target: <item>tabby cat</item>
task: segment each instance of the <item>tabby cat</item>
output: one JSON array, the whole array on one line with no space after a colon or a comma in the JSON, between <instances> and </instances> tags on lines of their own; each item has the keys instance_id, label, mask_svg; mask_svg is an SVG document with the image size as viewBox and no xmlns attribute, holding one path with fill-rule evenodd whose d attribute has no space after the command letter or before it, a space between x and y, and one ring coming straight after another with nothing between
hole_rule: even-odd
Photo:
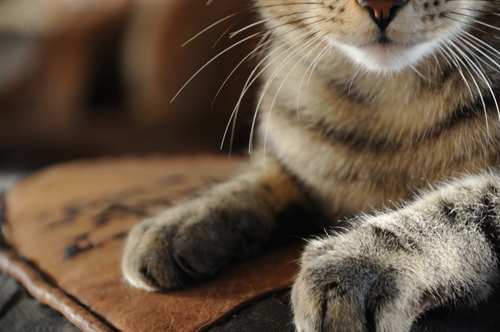
<instances>
[{"instance_id":1,"label":"tabby cat","mask_svg":"<svg viewBox=\"0 0 500 332\"><path fill-rule=\"evenodd\" d=\"M265 52L253 77L263 76L262 94L258 101L259 123L259 149L253 153L248 169L230 181L216 186L204 194L136 226L129 235L122 266L126 280L133 286L147 290L175 289L212 276L231 261L249 256L265 248L279 236L300 231L300 225L321 231L320 236L309 241L301 260L301 270L291 291L295 326L298 331L369 331L398 332L409 331L415 319L430 309L449 304L474 305L488 298L499 279L500 239L500 172L495 169L500 161L500 112L495 94L500 87L500 33L500 0L257 0L253 8L259 12L266 30L257 48Z\"/></svg>"}]
</instances>

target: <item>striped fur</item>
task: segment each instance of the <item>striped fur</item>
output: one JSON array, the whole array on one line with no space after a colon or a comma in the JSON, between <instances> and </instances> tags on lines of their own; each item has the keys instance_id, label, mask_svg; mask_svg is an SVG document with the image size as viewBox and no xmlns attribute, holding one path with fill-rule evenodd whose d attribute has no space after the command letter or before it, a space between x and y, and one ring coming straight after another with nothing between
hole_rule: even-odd
<instances>
[{"instance_id":1,"label":"striped fur","mask_svg":"<svg viewBox=\"0 0 500 332\"><path fill-rule=\"evenodd\" d=\"M348 231L311 241L302 258L302 268L293 289L292 299L297 331L367 331L408 332L414 320L430 308L457 303L473 305L487 298L498 279L498 256L500 248L500 174L496 170L500 156L500 126L496 97L500 82L497 47L500 3L495 0L411 0L399 10L386 31L386 37L394 42L387 52L373 45L381 34L365 9L354 0L255 0L270 35L260 68L263 75L259 114L259 153L254 154L248 170L229 182L215 187L205 194L136 227L128 239L122 266L125 278L134 286L149 290L176 288L211 276L231 260L243 258L265 248L276 236L292 230L289 211L292 206L305 212L300 222L306 230L339 225L340 218L396 206L402 207L354 219Z\"/></svg>"}]
</instances>

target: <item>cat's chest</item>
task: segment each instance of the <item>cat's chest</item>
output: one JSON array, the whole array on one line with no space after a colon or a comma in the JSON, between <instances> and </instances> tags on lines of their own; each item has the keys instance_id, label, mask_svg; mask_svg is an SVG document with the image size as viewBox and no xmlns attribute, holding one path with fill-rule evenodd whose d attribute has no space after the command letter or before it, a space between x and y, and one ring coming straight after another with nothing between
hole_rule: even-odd
<instances>
[{"instance_id":1,"label":"cat's chest","mask_svg":"<svg viewBox=\"0 0 500 332\"><path fill-rule=\"evenodd\" d=\"M498 151L475 137L480 130L474 127L474 123L462 123L461 127L453 128L458 132L434 133L413 144L407 144L364 136L362 130L352 133L325 129L307 125L277 112L275 116L268 119L262 123L261 133L265 134L266 148L271 149L274 154L332 210L348 213L355 213L385 206L389 203L406 199L414 192L425 188L432 184L469 172L477 172L496 165L498 161Z\"/></svg>"}]
</instances>

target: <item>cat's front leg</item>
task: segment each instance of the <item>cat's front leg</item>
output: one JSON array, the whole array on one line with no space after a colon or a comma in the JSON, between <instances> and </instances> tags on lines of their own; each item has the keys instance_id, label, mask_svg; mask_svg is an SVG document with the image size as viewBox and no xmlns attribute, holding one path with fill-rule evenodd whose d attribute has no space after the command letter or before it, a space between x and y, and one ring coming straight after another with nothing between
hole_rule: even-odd
<instances>
[{"instance_id":1,"label":"cat's front leg","mask_svg":"<svg viewBox=\"0 0 500 332\"><path fill-rule=\"evenodd\" d=\"M227 182L216 186L197 198L188 201L136 226L129 235L126 245L122 262L122 269L125 279L133 286L147 290L170 289L182 287L196 281L210 277L230 261L248 256L265 246L279 226L279 216L292 206L301 206L305 203L303 197L295 182L270 155L255 160L247 171Z\"/></svg>"},{"instance_id":2,"label":"cat's front leg","mask_svg":"<svg viewBox=\"0 0 500 332\"><path fill-rule=\"evenodd\" d=\"M303 255L300 273L293 288L292 297L296 327L299 332L326 331L347 332L374 331L381 332L407 332L418 317L431 308L446 305L473 305L488 298L498 278L498 253L500 233L500 176L492 174L485 174L480 176L473 176L446 185L435 191L423 195L415 202L399 210L359 219L353 223L353 229L346 233L311 241Z\"/></svg>"}]
</instances>

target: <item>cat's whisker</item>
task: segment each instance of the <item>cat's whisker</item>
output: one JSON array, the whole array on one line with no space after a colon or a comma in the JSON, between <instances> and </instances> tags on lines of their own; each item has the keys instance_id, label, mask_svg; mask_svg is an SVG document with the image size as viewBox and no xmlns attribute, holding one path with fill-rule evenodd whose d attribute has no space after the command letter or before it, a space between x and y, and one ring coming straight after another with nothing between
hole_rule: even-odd
<instances>
[{"instance_id":1,"label":"cat's whisker","mask_svg":"<svg viewBox=\"0 0 500 332\"><path fill-rule=\"evenodd\" d=\"M232 13L220 19L203 29L192 37L185 41L181 46L184 47L191 43L191 42L195 40L205 33L224 22L225 22L237 16L240 13Z\"/></svg>"},{"instance_id":2,"label":"cat's whisker","mask_svg":"<svg viewBox=\"0 0 500 332\"><path fill-rule=\"evenodd\" d=\"M357 69L353 75L350 81L349 82L347 91L348 95L351 95L352 89L356 80L362 71L363 69L362 65L358 64L357 65Z\"/></svg>"},{"instance_id":3,"label":"cat's whisker","mask_svg":"<svg viewBox=\"0 0 500 332\"><path fill-rule=\"evenodd\" d=\"M281 49L281 45L271 52L266 55L255 67L250 74L248 78L243 87L242 91L238 100L229 118L228 123L224 132L220 148L222 149L224 145L225 140L228 133L229 127L239 108L244 97L251 87L265 70L265 69L272 64L267 64L263 69L258 72L259 68L266 62L268 58ZM311 33L307 32L299 36L302 37L308 38L309 35L313 35L318 32ZM294 28L289 31L295 30ZM283 47L287 46L283 44Z\"/></svg>"},{"instance_id":4,"label":"cat's whisker","mask_svg":"<svg viewBox=\"0 0 500 332\"><path fill-rule=\"evenodd\" d=\"M490 69L495 72L500 73L500 64L495 60L483 51L480 47L476 46L476 44L470 41L463 37L459 36L458 39L463 43L461 44L469 47L476 52L471 52L476 58L476 59L484 64ZM484 57L482 57L477 55L476 53L478 53ZM491 64L486 61L486 60L490 60Z\"/></svg>"},{"instance_id":5,"label":"cat's whisker","mask_svg":"<svg viewBox=\"0 0 500 332\"><path fill-rule=\"evenodd\" d=\"M297 102L296 111L298 112L300 109L302 95L303 87L304 84L309 72L314 66L316 62L321 56L323 52L323 50L321 50L317 56L310 63L306 69L301 79L298 90Z\"/></svg>"},{"instance_id":6,"label":"cat's whisker","mask_svg":"<svg viewBox=\"0 0 500 332\"><path fill-rule=\"evenodd\" d=\"M460 53L462 57L466 62L470 64L470 65L483 81L487 87L495 104L495 106L500 117L500 108L499 108L495 93L494 92L489 81L483 72L477 65L469 56L469 55L460 48L455 42L451 41L450 40L450 45L459 53ZM487 117L487 113L486 106L484 106L485 116L486 117ZM486 129L489 137L489 133L488 120L487 123L487 127Z\"/></svg>"},{"instance_id":7,"label":"cat's whisker","mask_svg":"<svg viewBox=\"0 0 500 332\"><path fill-rule=\"evenodd\" d=\"M290 76L301 62L308 57L316 50L316 48L321 46L323 39L327 34L323 34L312 39L310 44L303 47L297 55L299 57L294 65L289 69L287 73L282 80L281 84L280 84L275 93L272 101L268 110L268 114L266 115L270 118L276 102L279 95L283 87ZM264 152L266 151L268 140L268 133L266 127L266 132L264 140ZM310 47L312 49L307 53L301 57L300 53ZM328 45L325 47L329 47Z\"/></svg>"},{"instance_id":8,"label":"cat's whisker","mask_svg":"<svg viewBox=\"0 0 500 332\"><path fill-rule=\"evenodd\" d=\"M313 65L310 70L307 80L306 84L309 86L313 75L316 69L319 64L322 57L330 50L330 46L328 44L318 55L318 56L313 63Z\"/></svg>"},{"instance_id":9,"label":"cat's whisker","mask_svg":"<svg viewBox=\"0 0 500 332\"><path fill-rule=\"evenodd\" d=\"M487 111L483 106L483 112L485 120L486 133L488 138L490 137L489 126L488 115ZM487 78L482 78L484 77L484 73L482 69L481 68L480 64L476 64L477 67L479 67L475 70L487 85L491 84ZM478 59L476 55L471 52L471 55L476 59ZM467 61L470 63L473 60L468 60L466 58L466 62ZM499 115L500 117L500 113L498 113L498 106L497 108L497 112ZM494 94L492 94L493 98L495 98Z\"/></svg>"},{"instance_id":10,"label":"cat's whisker","mask_svg":"<svg viewBox=\"0 0 500 332\"><path fill-rule=\"evenodd\" d=\"M442 55L444 59L451 68L455 67L458 71L458 72L467 88L470 95L471 99L474 99L475 97L469 82L465 76L463 72L463 70L459 62L454 59L453 55L449 54L445 48L443 48L443 45L439 45L438 49L437 50L438 54Z\"/></svg>"},{"instance_id":11,"label":"cat's whisker","mask_svg":"<svg viewBox=\"0 0 500 332\"><path fill-rule=\"evenodd\" d=\"M470 64L465 63L462 59L462 57L458 55L456 51L449 47L452 45L451 40L449 40L442 44L456 62L462 65L465 69L469 75L475 87L480 99L485 116L486 116L487 112L487 108L485 100L483 95L482 90L476 78L470 68L469 69Z\"/></svg>"},{"instance_id":12,"label":"cat's whisker","mask_svg":"<svg viewBox=\"0 0 500 332\"><path fill-rule=\"evenodd\" d=\"M238 25L238 22L233 22L225 29L212 45L212 49L215 49L217 46L224 38L225 37L229 35L231 30L236 26Z\"/></svg>"},{"instance_id":13,"label":"cat's whisker","mask_svg":"<svg viewBox=\"0 0 500 332\"><path fill-rule=\"evenodd\" d=\"M291 13L272 17L260 20L257 21L247 25L231 33L230 32L229 38L231 39L244 32L250 29L263 24L274 21L279 21L283 18L305 14L309 12L310 11L301 11L299 12L295 12ZM297 22L299 22L305 19L307 19L310 17L306 17L304 18L299 18L298 17ZM290 21L286 23L285 24L295 23L293 22L295 21ZM313 18L317 17L317 15L316 14Z\"/></svg>"},{"instance_id":14,"label":"cat's whisker","mask_svg":"<svg viewBox=\"0 0 500 332\"><path fill-rule=\"evenodd\" d=\"M440 73L443 73L444 71L438 58L435 52L433 52L429 55L433 58L435 66L437 67ZM441 46L438 46L438 51L439 51L439 47ZM439 52L437 53L439 54Z\"/></svg>"},{"instance_id":15,"label":"cat's whisker","mask_svg":"<svg viewBox=\"0 0 500 332\"><path fill-rule=\"evenodd\" d=\"M249 153L251 154L253 150L253 140L254 140L256 124L259 112L260 109L262 104L265 93L267 90L269 86L272 81L272 77L276 74L274 73L273 73L265 84L263 88L260 96L258 100L257 105L255 108L254 115L252 119L251 129L249 139ZM321 31L315 31L314 34L307 38L312 38ZM293 55L293 52L288 55L290 56ZM268 66L269 66L273 63L269 63ZM266 68L265 68L261 71L263 72Z\"/></svg>"},{"instance_id":16,"label":"cat's whisker","mask_svg":"<svg viewBox=\"0 0 500 332\"><path fill-rule=\"evenodd\" d=\"M415 65L409 64L408 63L409 68L421 78L426 81L431 82L433 81L428 77L426 76L417 69Z\"/></svg>"},{"instance_id":17,"label":"cat's whisker","mask_svg":"<svg viewBox=\"0 0 500 332\"><path fill-rule=\"evenodd\" d=\"M290 52L281 63L270 75L263 87L261 91L260 96L256 105L252 122L249 140L249 153L253 153L253 142L254 138L257 119L264 100L264 97L272 82L283 66L287 64L288 60L299 53L306 48L311 44L311 40L314 41L315 36L322 31L316 31L308 37L309 41L305 43L299 48L294 51ZM287 53L287 44L283 47L285 48L284 52ZM272 62L267 64L267 67L274 64ZM267 68L264 68L261 72L265 71Z\"/></svg>"},{"instance_id":18,"label":"cat's whisker","mask_svg":"<svg viewBox=\"0 0 500 332\"><path fill-rule=\"evenodd\" d=\"M264 57L255 67L250 74L248 78L243 87L242 91L238 100L232 112L224 133L222 141L220 148L223 148L229 125L237 113L243 99L246 94L251 87L257 80L265 70L270 64L267 64L263 69L258 72L259 68L267 61L267 59L280 49L282 47L277 47L277 49L271 52ZM314 35L318 32L309 33L311 32L307 32L299 36L299 38L305 37L306 39L310 36ZM283 36L297 30L297 28L295 27L282 34L277 35L279 36ZM321 20L310 22L306 25L313 25L321 22L325 19L321 19ZM285 46L283 43L283 47Z\"/></svg>"},{"instance_id":19,"label":"cat's whisker","mask_svg":"<svg viewBox=\"0 0 500 332\"><path fill-rule=\"evenodd\" d=\"M182 45L183 48L200 37L207 32L211 30L221 24L240 15L246 14L250 14L253 12L257 12L264 8L281 7L285 7L308 5L320 5L323 3L319 2L309 1L304 2L286 3L282 3L266 5L253 5L236 12L234 12L218 20L204 28L186 41Z\"/></svg>"},{"instance_id":20,"label":"cat's whisker","mask_svg":"<svg viewBox=\"0 0 500 332\"><path fill-rule=\"evenodd\" d=\"M230 80L241 66L250 59L258 54L259 51L270 48L273 41L272 39L269 39L271 32L267 32L262 38L261 42L240 61L238 63L225 79L219 88L214 97L211 104L213 109L216 100L217 100L218 96L222 93L222 91Z\"/></svg>"},{"instance_id":21,"label":"cat's whisker","mask_svg":"<svg viewBox=\"0 0 500 332\"><path fill-rule=\"evenodd\" d=\"M175 95L171 98L170 102L173 103L185 89L197 76L211 64L222 56L238 46L259 36L262 35L262 32L258 32L246 37L239 41L233 44L217 54L217 55L213 57L208 61L193 74L182 86Z\"/></svg>"},{"instance_id":22,"label":"cat's whisker","mask_svg":"<svg viewBox=\"0 0 500 332\"><path fill-rule=\"evenodd\" d=\"M238 113L240 107L244 97L251 87L270 65L269 63L265 66L258 72L258 70L268 58L274 54L278 49L273 51L264 58L254 69L250 74L246 82L245 83L239 98L232 112L224 133L221 144L220 148L222 149L229 130L229 126L232 121L234 128ZM298 38L310 38L318 33L318 31L312 32L314 33L306 32ZM316 24L321 23L325 19L321 19L316 21L310 22L306 24L312 26ZM251 133L251 137L253 137L253 129L255 126L256 119L255 116L252 122ZM294 28L284 33L278 35L286 35L298 29ZM287 45L283 45L284 48Z\"/></svg>"},{"instance_id":23,"label":"cat's whisker","mask_svg":"<svg viewBox=\"0 0 500 332\"><path fill-rule=\"evenodd\" d=\"M500 57L500 51L499 51L493 47L488 43L481 39L473 35L467 31L465 30L464 29L461 33L470 39L474 40L490 51L490 55L492 53L499 57Z\"/></svg>"},{"instance_id":24,"label":"cat's whisker","mask_svg":"<svg viewBox=\"0 0 500 332\"><path fill-rule=\"evenodd\" d=\"M220 52L208 61L195 72L181 87L177 92L171 99L170 102L174 102L190 83L204 70L211 64L218 59L236 47L244 43L265 33L266 32L258 32L246 37L239 41L227 47L227 48ZM302 18L300 21L306 22L309 19L313 19L319 17L319 15L314 15L316 16L311 16L306 18ZM291 24L289 22L284 22L283 25Z\"/></svg>"},{"instance_id":25,"label":"cat's whisker","mask_svg":"<svg viewBox=\"0 0 500 332\"><path fill-rule=\"evenodd\" d=\"M461 16L466 17L471 21L478 24L492 29L498 31L500 31L500 27L484 22L478 19L476 16L464 13L465 12L458 12L450 10L449 9L448 13Z\"/></svg>"},{"instance_id":26,"label":"cat's whisker","mask_svg":"<svg viewBox=\"0 0 500 332\"><path fill-rule=\"evenodd\" d=\"M500 16L500 13L495 11L489 11L481 9L474 8L458 7L457 6L456 10L463 10L478 13L487 15Z\"/></svg>"},{"instance_id":27,"label":"cat's whisker","mask_svg":"<svg viewBox=\"0 0 500 332\"><path fill-rule=\"evenodd\" d=\"M479 69L482 78L487 86L495 105L495 106L499 120L500 122L500 109L496 96L492 86L492 82L490 80L486 75L483 70ZM482 58L476 55L466 47L464 47L464 54L468 51L470 55L471 55L480 61L484 61ZM462 39L461 41L463 46L464 41L468 45L479 51L481 55L486 56L486 54L485 54L479 50L473 45ZM495 62L488 57L492 62L494 62L500 69L500 64L499 66L497 62Z\"/></svg>"},{"instance_id":28,"label":"cat's whisker","mask_svg":"<svg viewBox=\"0 0 500 332\"><path fill-rule=\"evenodd\" d=\"M442 17L455 22L468 26L468 28L479 32L484 34L488 34L488 32L480 28L475 25L470 25L470 22L458 19L459 18L451 17L449 16L444 13L442 13L441 16Z\"/></svg>"}]
</instances>

